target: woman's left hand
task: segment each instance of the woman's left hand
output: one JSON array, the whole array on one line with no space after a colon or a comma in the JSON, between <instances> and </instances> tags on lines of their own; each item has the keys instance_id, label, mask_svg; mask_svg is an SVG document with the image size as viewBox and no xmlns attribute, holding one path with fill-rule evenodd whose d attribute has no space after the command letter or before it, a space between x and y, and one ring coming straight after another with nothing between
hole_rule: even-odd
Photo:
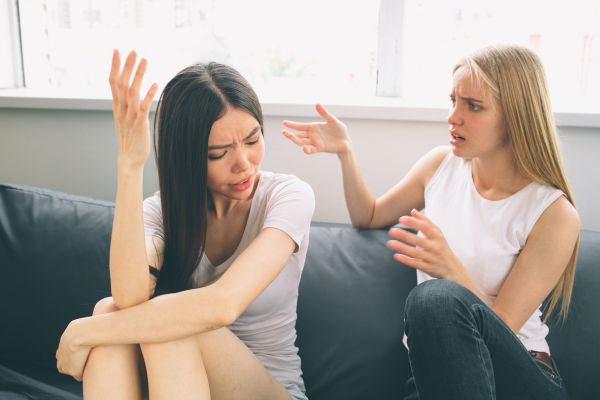
<instances>
[{"instance_id":1,"label":"woman's left hand","mask_svg":"<svg viewBox=\"0 0 600 400\"><path fill-rule=\"evenodd\" d=\"M78 326L82 323L82 320L74 320L69 324L61 337L58 349L56 353L57 365L58 371L63 374L70 375L78 381L82 380L83 373L91 348L92 347L78 345L76 342Z\"/></svg>"},{"instance_id":2,"label":"woman's left hand","mask_svg":"<svg viewBox=\"0 0 600 400\"><path fill-rule=\"evenodd\" d=\"M395 240L388 241L387 246L395 252L394 259L407 266L421 270L433 277L448 279L459 283L460 278L464 273L464 266L451 250L441 230L431 221L417 210L413 209L410 216L402 216L399 221L413 230L421 232L423 236L419 236L411 232L397 228L391 228L387 234Z\"/></svg>"}]
</instances>

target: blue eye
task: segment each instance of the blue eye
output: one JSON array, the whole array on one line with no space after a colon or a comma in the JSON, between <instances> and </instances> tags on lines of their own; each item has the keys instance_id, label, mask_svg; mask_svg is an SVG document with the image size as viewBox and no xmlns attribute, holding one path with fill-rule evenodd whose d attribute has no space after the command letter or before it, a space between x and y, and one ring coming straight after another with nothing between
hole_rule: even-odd
<instances>
[{"instance_id":1,"label":"blue eye","mask_svg":"<svg viewBox=\"0 0 600 400\"><path fill-rule=\"evenodd\" d=\"M474 103L469 103L469 109L472 111L478 111L480 110L480 106Z\"/></svg>"}]
</instances>

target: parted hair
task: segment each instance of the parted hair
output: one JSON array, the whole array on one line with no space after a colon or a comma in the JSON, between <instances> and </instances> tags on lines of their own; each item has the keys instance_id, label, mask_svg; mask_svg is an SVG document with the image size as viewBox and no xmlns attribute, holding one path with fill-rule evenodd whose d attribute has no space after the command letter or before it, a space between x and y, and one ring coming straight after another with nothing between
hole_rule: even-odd
<instances>
[{"instance_id":1,"label":"parted hair","mask_svg":"<svg viewBox=\"0 0 600 400\"><path fill-rule=\"evenodd\" d=\"M482 49L462 59L454 66L453 73L462 67L469 68L476 78L488 88L501 107L505 120L509 142L515 165L519 172L530 180L557 188L563 192L570 203L575 207L575 202L565 172L560 153L558 136L551 108L544 69L540 59L533 51L521 46L490 46ZM573 290L577 252L579 242L578 238L569 262L564 272L550 295L545 312L545 318L552 314L560 302L559 318L564 319L567 314Z\"/></svg>"},{"instance_id":2,"label":"parted hair","mask_svg":"<svg viewBox=\"0 0 600 400\"><path fill-rule=\"evenodd\" d=\"M231 108L237 108L249 113L263 126L262 110L256 94L245 78L232 67L214 62L204 64L195 64L184 69L168 82L160 97L154 123L154 134L155 156L158 172L165 246L163 262L157 281L155 294L183 291L190 287L192 275L202 256L206 242L207 222L208 213L214 210L211 194L208 189L207 167L208 163L208 141L212 125Z\"/></svg>"}]
</instances>

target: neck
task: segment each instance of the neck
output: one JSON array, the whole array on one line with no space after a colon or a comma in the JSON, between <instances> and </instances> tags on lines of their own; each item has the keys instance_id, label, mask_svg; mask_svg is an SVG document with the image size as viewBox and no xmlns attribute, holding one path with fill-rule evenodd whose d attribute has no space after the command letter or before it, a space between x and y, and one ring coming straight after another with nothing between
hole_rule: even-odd
<instances>
[{"instance_id":1,"label":"neck","mask_svg":"<svg viewBox=\"0 0 600 400\"><path fill-rule=\"evenodd\" d=\"M473 181L478 192L488 198L495 199L506 197L515 193L527 185L531 181L519 172L515 164L511 151L507 149L498 153L482 157L477 157L472 159L472 169Z\"/></svg>"},{"instance_id":2,"label":"neck","mask_svg":"<svg viewBox=\"0 0 600 400\"><path fill-rule=\"evenodd\" d=\"M212 213L214 217L218 219L225 218L240 211L246 210L249 205L251 201L251 198L246 200L239 200L228 198L224 196L217 195L213 195L214 212Z\"/></svg>"}]
</instances>

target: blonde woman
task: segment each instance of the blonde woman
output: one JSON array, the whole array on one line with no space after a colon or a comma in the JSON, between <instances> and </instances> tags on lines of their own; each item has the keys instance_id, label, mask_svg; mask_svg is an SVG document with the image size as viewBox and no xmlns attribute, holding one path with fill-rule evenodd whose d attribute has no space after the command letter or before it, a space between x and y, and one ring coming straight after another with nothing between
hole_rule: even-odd
<instances>
[{"instance_id":1,"label":"blonde woman","mask_svg":"<svg viewBox=\"0 0 600 400\"><path fill-rule=\"evenodd\" d=\"M389 245L397 261L417 270L418 285L409 295L404 313L405 334L412 374L407 384L408 399L542 399L547 400L568 398L546 340L548 329L542 317L542 303L550 296L547 315L555 310L565 317L571 297L580 222L562 165L542 66L537 56L526 48L506 46L487 48L465 58L454 67L449 122L450 146L437 147L423 156L399 182L380 198L374 198L368 191L353 155L352 144L345 125L318 104L316 109L325 122L307 123L284 122L284 135L309 154L322 152L337 153L341 163L346 201L353 225L357 227L382 228L400 222L419 233L391 228Z\"/></svg>"}]
</instances>

